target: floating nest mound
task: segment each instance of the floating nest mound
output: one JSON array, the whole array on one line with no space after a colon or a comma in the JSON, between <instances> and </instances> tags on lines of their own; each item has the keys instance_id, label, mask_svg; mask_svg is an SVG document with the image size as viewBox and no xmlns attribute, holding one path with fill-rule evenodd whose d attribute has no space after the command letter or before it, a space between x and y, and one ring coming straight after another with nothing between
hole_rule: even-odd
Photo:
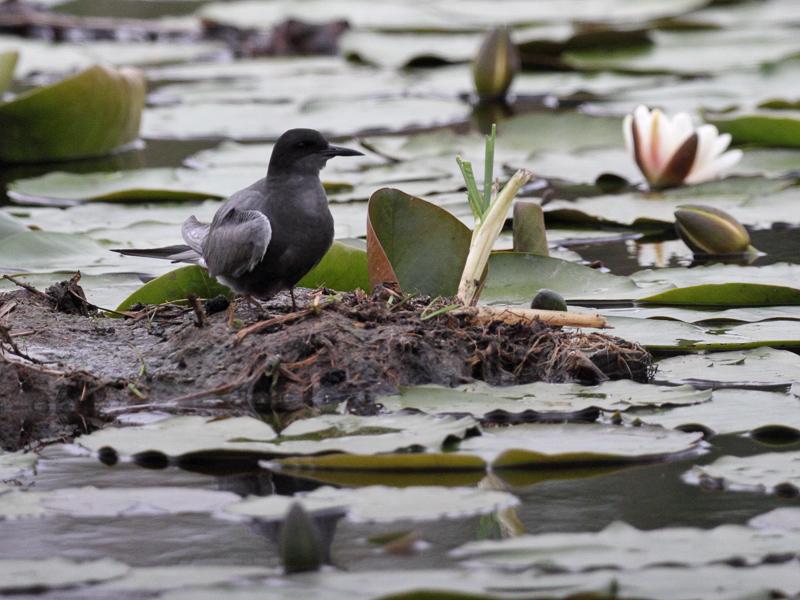
<instances>
[{"instance_id":1,"label":"floating nest mound","mask_svg":"<svg viewBox=\"0 0 800 600\"><path fill-rule=\"evenodd\" d=\"M59 440L100 426L123 413L146 410L217 415L260 414L278 425L346 401L349 411L367 415L381 410L376 397L396 391L399 386L430 383L452 386L479 379L495 386L540 381L594 384L607 379L629 378L643 383L652 375L651 356L640 346L611 336L554 328L536 321L512 324L497 320L476 320L472 313L426 297L408 296L382 286L370 295L362 292L297 291L299 309L293 312L287 295L280 296L258 308L237 300L234 324L230 325L224 298L192 306L168 305L141 307L128 318L110 318L88 304L76 280L51 287L46 292L24 289L0 295L0 396L4 417L0 423L0 445L12 449L37 441Z\"/></svg>"}]
</instances>

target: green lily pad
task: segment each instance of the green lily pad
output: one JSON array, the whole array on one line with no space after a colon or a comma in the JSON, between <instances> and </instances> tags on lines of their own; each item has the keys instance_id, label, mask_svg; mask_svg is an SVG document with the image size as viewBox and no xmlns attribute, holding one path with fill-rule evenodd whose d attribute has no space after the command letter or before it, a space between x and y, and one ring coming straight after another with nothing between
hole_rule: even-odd
<instances>
[{"instance_id":1,"label":"green lily pad","mask_svg":"<svg viewBox=\"0 0 800 600\"><path fill-rule=\"evenodd\" d=\"M468 252L471 238L471 231L448 212L424 200L409 195L397 189L386 188L376 191L371 197L368 208L368 254L370 282L375 285L385 282L398 281L405 292L418 292L434 296L454 296L457 290Z\"/></svg>"},{"instance_id":2,"label":"green lily pad","mask_svg":"<svg viewBox=\"0 0 800 600\"><path fill-rule=\"evenodd\" d=\"M800 114L796 111L769 111L764 110L754 113L745 112L740 114L709 115L708 120L722 132L731 134L735 142L766 146L787 147L800 147Z\"/></svg>"},{"instance_id":3,"label":"green lily pad","mask_svg":"<svg viewBox=\"0 0 800 600\"><path fill-rule=\"evenodd\" d=\"M639 284L654 284L660 281L669 281L678 288L639 298L644 302L679 305L742 306L775 306L800 304L800 289L786 284L797 280L800 273L800 265L785 263L777 263L768 266L758 267L718 264L688 268L676 268L639 271L630 277Z\"/></svg>"},{"instance_id":4,"label":"green lily pad","mask_svg":"<svg viewBox=\"0 0 800 600\"><path fill-rule=\"evenodd\" d=\"M733 389L715 390L710 402L700 405L679 407L652 413L630 415L631 419L635 418L649 424L673 428L687 428L701 426L717 435L721 435L759 431L779 431L800 437L800 401L791 394L751 390Z\"/></svg>"},{"instance_id":5,"label":"green lily pad","mask_svg":"<svg viewBox=\"0 0 800 600\"><path fill-rule=\"evenodd\" d=\"M655 427L626 427L597 424L574 424L554 425L524 424L496 430L489 430L480 436L464 440L458 448L461 453L480 456L495 469L531 467L573 467L578 466L593 467L665 460L701 450L701 433L687 433Z\"/></svg>"},{"instance_id":6,"label":"green lily pad","mask_svg":"<svg viewBox=\"0 0 800 600\"><path fill-rule=\"evenodd\" d=\"M689 384L696 386L732 387L763 386L788 386L800 379L800 356L792 352L764 347L750 350L691 355L668 358L659 361L656 380L662 382Z\"/></svg>"},{"instance_id":7,"label":"green lily pad","mask_svg":"<svg viewBox=\"0 0 800 600\"><path fill-rule=\"evenodd\" d=\"M691 484L730 491L744 491L770 494L776 493L786 486L794 489L795 493L800 486L800 450L791 452L767 453L746 457L724 456L707 465L696 465L684 475L684 480Z\"/></svg>"},{"instance_id":8,"label":"green lily pad","mask_svg":"<svg viewBox=\"0 0 800 600\"><path fill-rule=\"evenodd\" d=\"M0 592L7 593L40 593L47 590L68 588L80 585L92 584L117 578L126 574L130 568L125 564L109 559L82 562L59 557L32 559L8 559L0 560Z\"/></svg>"},{"instance_id":9,"label":"green lily pad","mask_svg":"<svg viewBox=\"0 0 800 600\"><path fill-rule=\"evenodd\" d=\"M17 51L0 51L0 98L10 86L14 78L14 71L18 60L19 54Z\"/></svg>"},{"instance_id":10,"label":"green lily pad","mask_svg":"<svg viewBox=\"0 0 800 600\"><path fill-rule=\"evenodd\" d=\"M97 65L52 85L31 90L0 106L0 128L4 133L0 141L0 162L33 162L68 159L103 155L137 138L144 103L145 87L143 75L135 70L115 70Z\"/></svg>"},{"instance_id":11,"label":"green lily pad","mask_svg":"<svg viewBox=\"0 0 800 600\"><path fill-rule=\"evenodd\" d=\"M316 266L298 282L298 286L311 288L324 287L339 291L352 291L356 289L371 290L368 275L367 254L365 250L336 240L330 249Z\"/></svg>"},{"instance_id":12,"label":"green lily pad","mask_svg":"<svg viewBox=\"0 0 800 600\"><path fill-rule=\"evenodd\" d=\"M697 566L733 560L751 566L764 562L773 554L784 554L788 557L796 555L799 550L791 533L767 532L739 525L722 525L710 530L686 527L676 527L642 531L622 522L614 522L598 532L574 533L551 533L521 536L507 539L470 542L453 550L450 555L476 565L510 569L535 568L544 570L576 572L598 569L618 568L631 571L666 564L673 566Z\"/></svg>"},{"instance_id":13,"label":"green lily pad","mask_svg":"<svg viewBox=\"0 0 800 600\"><path fill-rule=\"evenodd\" d=\"M555 258L508 252L502 252L491 255L489 263L489 271L484 290L481 296L482 301L488 304L509 304L529 306L531 300L538 291L543 288L553 289L569 301L580 305L580 300L607 300L636 298L646 292L628 277L617 276L584 266ZM669 284L662 284L650 289L661 290L673 286Z\"/></svg>"},{"instance_id":14,"label":"green lily pad","mask_svg":"<svg viewBox=\"0 0 800 600\"><path fill-rule=\"evenodd\" d=\"M667 387L636 383L628 380L605 382L596 386L583 386L576 384L560 384L539 382L521 385L496 387L479 382L452 388L428 385L401 388L398 395L380 397L378 401L387 409L393 411L410 408L430 413L470 413L478 418L495 411L517 414L530 410L542 413L554 412L563 413L577 412L592 407L596 407L606 411L624 411L630 408L671 406L707 402L711 397L710 392L696 390L690 386Z\"/></svg>"},{"instance_id":15,"label":"green lily pad","mask_svg":"<svg viewBox=\"0 0 800 600\"><path fill-rule=\"evenodd\" d=\"M443 519L458 519L491 513L516 506L519 502L515 496L506 492L469 487L459 487L417 486L402 488L379 486L369 486L355 489L339 489L331 487L322 487L309 492L293 496L274 495L262 497L250 497L223 509L227 513L265 520L278 521L283 519L291 504L298 502L311 514L339 509L345 512L347 520L359 523L385 523L403 520L418 521L427 521Z\"/></svg>"},{"instance_id":16,"label":"green lily pad","mask_svg":"<svg viewBox=\"0 0 800 600\"><path fill-rule=\"evenodd\" d=\"M211 298L221 295L230 296L232 291L209 276L205 268L195 265L190 265L176 269L150 281L130 295L117 306L116 310L120 312L128 310L136 304L143 304L148 305L184 300L191 294L201 298Z\"/></svg>"},{"instance_id":17,"label":"green lily pad","mask_svg":"<svg viewBox=\"0 0 800 600\"><path fill-rule=\"evenodd\" d=\"M99 488L89 486L78 488L64 488L48 491L26 491L16 490L0 495L0 518L7 519L64 516L79 518L92 517L105 517L114 518L150 515L171 515L197 513L212 513L240 500L238 496L230 492L174 487Z\"/></svg>"}]
</instances>

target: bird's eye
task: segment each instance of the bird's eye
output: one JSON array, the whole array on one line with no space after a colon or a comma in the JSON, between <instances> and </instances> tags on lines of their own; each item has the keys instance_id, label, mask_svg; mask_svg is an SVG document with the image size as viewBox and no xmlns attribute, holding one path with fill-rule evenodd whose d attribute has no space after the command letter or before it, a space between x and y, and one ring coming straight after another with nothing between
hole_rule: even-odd
<instances>
[{"instance_id":1,"label":"bird's eye","mask_svg":"<svg viewBox=\"0 0 800 600\"><path fill-rule=\"evenodd\" d=\"M300 148L304 148L308 146L308 143L305 141L301 141L296 144L296 147Z\"/></svg>"}]
</instances>

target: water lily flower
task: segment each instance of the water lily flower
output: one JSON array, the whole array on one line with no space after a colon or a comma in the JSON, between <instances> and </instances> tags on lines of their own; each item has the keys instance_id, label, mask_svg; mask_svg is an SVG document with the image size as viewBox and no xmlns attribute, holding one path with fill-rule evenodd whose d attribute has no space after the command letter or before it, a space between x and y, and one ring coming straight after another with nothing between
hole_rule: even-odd
<instances>
[{"instance_id":1,"label":"water lily flower","mask_svg":"<svg viewBox=\"0 0 800 600\"><path fill-rule=\"evenodd\" d=\"M649 184L651 188L664 188L687 184L695 184L715 179L725 170L737 163L742 157L741 149L726 151L731 141L730 134L720 134L716 127L708 124L695 128L688 113L678 113L672 119L657 109L651 110L644 106L638 106L632 115L627 115L622 126L626 145Z\"/></svg>"}]
</instances>

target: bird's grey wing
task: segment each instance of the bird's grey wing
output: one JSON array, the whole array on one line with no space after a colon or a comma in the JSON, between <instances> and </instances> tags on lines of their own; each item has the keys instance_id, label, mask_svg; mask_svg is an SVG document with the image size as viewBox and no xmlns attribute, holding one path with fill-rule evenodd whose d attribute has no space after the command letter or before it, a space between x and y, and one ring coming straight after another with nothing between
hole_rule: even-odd
<instances>
[{"instance_id":1,"label":"bird's grey wing","mask_svg":"<svg viewBox=\"0 0 800 600\"><path fill-rule=\"evenodd\" d=\"M182 237L188 246L197 253L202 255L203 244L208 233L209 225L199 222L193 214L183 222L181 231Z\"/></svg>"},{"instance_id":2,"label":"bird's grey wing","mask_svg":"<svg viewBox=\"0 0 800 600\"><path fill-rule=\"evenodd\" d=\"M222 215L218 214L209 228L203 248L203 255L211 276L222 275L239 277L253 270L263 259L272 236L272 230L268 217L259 211L231 208Z\"/></svg>"}]
</instances>

